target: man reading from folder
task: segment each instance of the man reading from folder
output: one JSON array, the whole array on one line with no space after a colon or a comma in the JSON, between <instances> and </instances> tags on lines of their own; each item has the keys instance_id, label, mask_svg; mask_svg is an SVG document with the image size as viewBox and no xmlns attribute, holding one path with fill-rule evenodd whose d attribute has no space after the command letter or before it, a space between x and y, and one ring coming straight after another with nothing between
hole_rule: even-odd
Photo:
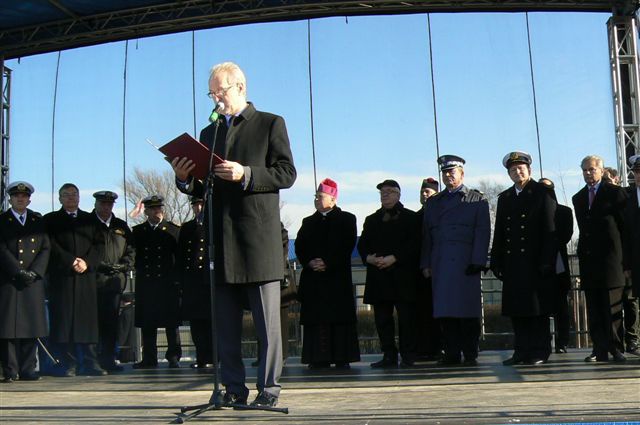
<instances>
[{"instance_id":1,"label":"man reading from folder","mask_svg":"<svg viewBox=\"0 0 640 425\"><path fill-rule=\"evenodd\" d=\"M280 323L280 282L284 274L282 259L279 204L279 190L291 187L297 177L284 120L279 116L256 110L253 104L246 100L247 88L244 74L237 64L226 62L215 66L211 71L209 82L209 96L217 102L221 116L201 132L200 141L226 161L214 166L214 178L212 201L214 264L216 287L216 317L218 326L219 356L221 364L221 380L226 389L223 401L227 403L245 404L249 391L245 384L245 372L241 352L241 340L243 304L248 300L252 313L260 346L257 386L258 394L252 405L261 406L275 406L280 392L279 380L282 369L282 353ZM172 162L179 190L190 195L203 196L205 188L202 181L192 178L193 162L186 158L174 158Z\"/></svg>"}]
</instances>

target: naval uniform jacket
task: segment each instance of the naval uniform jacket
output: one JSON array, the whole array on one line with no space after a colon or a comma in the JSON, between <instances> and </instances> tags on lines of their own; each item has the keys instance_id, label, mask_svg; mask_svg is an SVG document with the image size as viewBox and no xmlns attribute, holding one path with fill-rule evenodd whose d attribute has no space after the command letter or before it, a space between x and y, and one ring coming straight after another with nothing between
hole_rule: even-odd
<instances>
[{"instance_id":1,"label":"naval uniform jacket","mask_svg":"<svg viewBox=\"0 0 640 425\"><path fill-rule=\"evenodd\" d=\"M16 218L10 210L0 215L0 339L34 338L44 336L48 334L45 311L45 292L42 278L45 276L50 253L50 242L41 216L27 209L24 227ZM19 270L29 270L35 272L39 278L33 283L26 285L15 280L15 276Z\"/></svg>"},{"instance_id":2,"label":"naval uniform jacket","mask_svg":"<svg viewBox=\"0 0 640 425\"><path fill-rule=\"evenodd\" d=\"M633 297L640 297L640 207L638 203L638 195L636 187L632 186L630 189L629 196L625 210L624 255L624 270L631 270L632 273Z\"/></svg>"},{"instance_id":3,"label":"naval uniform jacket","mask_svg":"<svg viewBox=\"0 0 640 425\"><path fill-rule=\"evenodd\" d=\"M100 256L101 262L112 264L121 264L126 265L128 270L134 269L135 255L132 233L126 222L112 215L109 227L103 223L93 210L92 214L95 223L101 234L104 241L103 249ZM111 274L105 274L98 270L96 276L97 286L99 290L113 292L123 292L126 286L126 272Z\"/></svg>"},{"instance_id":4,"label":"naval uniform jacket","mask_svg":"<svg viewBox=\"0 0 640 425\"><path fill-rule=\"evenodd\" d=\"M291 187L297 178L284 119L276 115L256 110L251 102L238 116L234 116L228 129L224 117L203 129L199 140L211 149L216 131L214 152L224 159L237 162L245 167L246 186L241 182L232 182L215 177L212 200L213 206L214 262L216 282L234 284L260 283L283 280L284 274L280 217L280 203L279 190ZM193 179L187 187L177 186L182 192L201 197L205 189L201 181Z\"/></svg>"},{"instance_id":5,"label":"naval uniform jacket","mask_svg":"<svg viewBox=\"0 0 640 425\"><path fill-rule=\"evenodd\" d=\"M336 206L325 215L317 211L312 215L304 218L295 242L296 255L303 267L301 274L298 295L301 304L300 323L304 325L356 323L356 316L351 269L351 255L356 242L356 217ZM313 258L322 258L326 265L326 270L321 272L314 271L307 265Z\"/></svg>"},{"instance_id":6,"label":"naval uniform jacket","mask_svg":"<svg viewBox=\"0 0 640 425\"><path fill-rule=\"evenodd\" d=\"M455 194L445 190L429 198L424 211L420 269L430 268L432 276L434 318L473 318L481 316L481 274L465 275L465 269L471 264L485 266L488 257L490 233L490 219L488 202L481 193L463 185Z\"/></svg>"},{"instance_id":7,"label":"naval uniform jacket","mask_svg":"<svg viewBox=\"0 0 640 425\"><path fill-rule=\"evenodd\" d=\"M390 220L383 221L386 210L381 208L365 219L362 233L357 246L360 255L367 269L364 297L363 301L368 304L375 304L381 302L415 302L417 278L416 270L418 266L419 247L418 218L415 212L404 207L399 201L391 210L392 216ZM371 253L380 256L394 255L397 261L390 267L382 270L368 263L366 259Z\"/></svg>"},{"instance_id":8,"label":"naval uniform jacket","mask_svg":"<svg viewBox=\"0 0 640 425\"><path fill-rule=\"evenodd\" d=\"M76 218L71 217L63 208L59 210L46 214L44 218L52 247L48 270L49 278L49 291L50 327L51 341L59 343L98 343L96 269L99 264L103 241L90 213L78 209ZM88 268L84 273L78 274L71 267L76 257L81 258L87 263Z\"/></svg>"},{"instance_id":9,"label":"naval uniform jacket","mask_svg":"<svg viewBox=\"0 0 640 425\"><path fill-rule=\"evenodd\" d=\"M588 204L588 187L584 187L574 195L572 199L579 230L579 236L577 252L579 261L581 284L581 289L604 289L621 287L625 285L622 262L623 260L622 253L623 215L627 197L624 189L606 182L602 180L590 210Z\"/></svg>"},{"instance_id":10,"label":"naval uniform jacket","mask_svg":"<svg viewBox=\"0 0 640 425\"><path fill-rule=\"evenodd\" d=\"M208 261L208 251L204 225L195 219L182 224L180 230L176 262L182 289L182 318L187 320L194 319L211 319L209 272Z\"/></svg>"},{"instance_id":11,"label":"naval uniform jacket","mask_svg":"<svg viewBox=\"0 0 640 425\"><path fill-rule=\"evenodd\" d=\"M133 238L136 251L135 263L136 273L135 308L135 326L145 328L177 327L180 322L180 290L175 265L179 232L179 226L163 219L155 228L150 225L148 221L133 227Z\"/></svg>"},{"instance_id":12,"label":"naval uniform jacket","mask_svg":"<svg viewBox=\"0 0 640 425\"><path fill-rule=\"evenodd\" d=\"M555 237L555 224L556 204L547 188L534 180L530 180L518 195L514 186L502 192L498 198L491 259L491 269L500 272L503 284L502 295L502 314L511 317L530 317L550 314L554 309L553 297L555 293L553 286L555 278L557 255L557 247Z\"/></svg>"}]
</instances>

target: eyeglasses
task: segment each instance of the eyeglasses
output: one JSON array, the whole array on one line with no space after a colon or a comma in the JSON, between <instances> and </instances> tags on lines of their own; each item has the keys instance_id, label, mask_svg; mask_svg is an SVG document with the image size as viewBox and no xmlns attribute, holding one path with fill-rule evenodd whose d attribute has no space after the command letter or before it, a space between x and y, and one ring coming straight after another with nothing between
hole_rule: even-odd
<instances>
[{"instance_id":1,"label":"eyeglasses","mask_svg":"<svg viewBox=\"0 0 640 425\"><path fill-rule=\"evenodd\" d=\"M396 189L391 189L387 190L380 190L380 195L383 196L388 196L394 194L401 193Z\"/></svg>"},{"instance_id":2,"label":"eyeglasses","mask_svg":"<svg viewBox=\"0 0 640 425\"><path fill-rule=\"evenodd\" d=\"M238 84L234 84L215 92L210 91L206 94L209 98L213 99L214 97L219 98L223 97L229 90L237 85Z\"/></svg>"}]
</instances>

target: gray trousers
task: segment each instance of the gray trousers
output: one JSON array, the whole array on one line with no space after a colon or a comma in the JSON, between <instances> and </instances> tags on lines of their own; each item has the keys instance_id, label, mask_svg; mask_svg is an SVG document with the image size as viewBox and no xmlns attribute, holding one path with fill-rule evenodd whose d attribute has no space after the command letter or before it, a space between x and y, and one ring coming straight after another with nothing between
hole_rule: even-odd
<instances>
[{"instance_id":1,"label":"gray trousers","mask_svg":"<svg viewBox=\"0 0 640 425\"><path fill-rule=\"evenodd\" d=\"M276 281L258 285L216 285L216 311L219 359L221 364L221 381L227 391L240 395L246 395L249 391L245 384L246 374L241 352L242 319L245 306L248 301L252 314L260 349L256 385L259 392L263 391L275 396L279 396L280 390L279 380L281 375L283 364L280 319L280 281Z\"/></svg>"}]
</instances>

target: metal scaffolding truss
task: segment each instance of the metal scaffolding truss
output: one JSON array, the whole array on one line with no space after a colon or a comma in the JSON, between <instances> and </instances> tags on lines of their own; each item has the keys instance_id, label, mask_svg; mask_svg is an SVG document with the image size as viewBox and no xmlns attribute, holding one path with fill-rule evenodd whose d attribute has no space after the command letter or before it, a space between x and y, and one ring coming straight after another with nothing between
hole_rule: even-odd
<instances>
[{"instance_id":1,"label":"metal scaffolding truss","mask_svg":"<svg viewBox=\"0 0 640 425\"><path fill-rule=\"evenodd\" d=\"M5 191L8 184L9 175L8 174L9 169L8 164L9 164L10 114L11 73L10 69L4 66L2 59L0 57L0 68L2 71L0 83L0 162L0 195L3 195L0 199L0 209L5 210L7 206L4 197Z\"/></svg>"},{"instance_id":2,"label":"metal scaffolding truss","mask_svg":"<svg viewBox=\"0 0 640 425\"><path fill-rule=\"evenodd\" d=\"M117 2L83 2L90 10L82 13L72 9L77 2L61 0L48 0L49 14L43 13L42 17L30 15L29 4L43 6L42 1L25 0L17 3L15 8L8 2L0 5L0 12L15 13L16 20L4 19L0 24L0 55L6 59L114 41L193 30L261 22L283 21L333 16L403 14L433 12L475 12L561 11L610 12L616 15L631 15L637 10L639 0L441 0L388 1L380 0L358 1L248 0L183 0L177 1L139 0L120 4L144 4L144 7L112 10Z\"/></svg>"},{"instance_id":3,"label":"metal scaffolding truss","mask_svg":"<svg viewBox=\"0 0 640 425\"><path fill-rule=\"evenodd\" d=\"M625 185L633 180L633 175L628 168L628 158L640 152L640 80L638 62L637 22L635 17L611 17L608 22L609 47L614 109L614 114L616 137L616 147L618 167L621 176L627 176L621 179Z\"/></svg>"}]
</instances>

